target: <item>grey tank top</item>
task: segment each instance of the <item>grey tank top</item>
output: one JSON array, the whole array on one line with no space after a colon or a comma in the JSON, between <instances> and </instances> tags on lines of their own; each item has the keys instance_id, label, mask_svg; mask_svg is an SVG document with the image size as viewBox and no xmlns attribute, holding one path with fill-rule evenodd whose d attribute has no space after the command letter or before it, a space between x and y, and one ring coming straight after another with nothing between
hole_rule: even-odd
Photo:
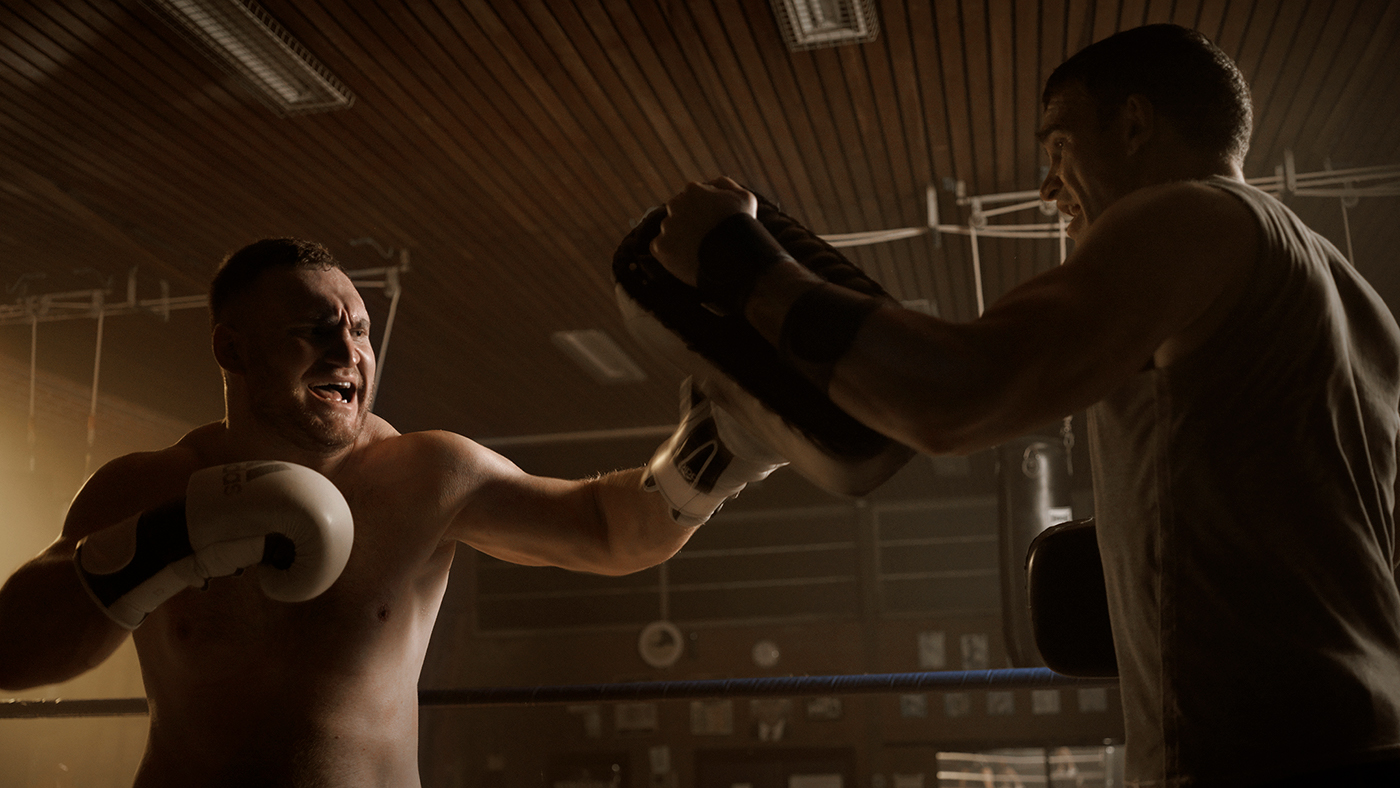
<instances>
[{"instance_id":1,"label":"grey tank top","mask_svg":"<svg viewBox=\"0 0 1400 788\"><path fill-rule=\"evenodd\" d=\"M1089 411L1097 527L1109 593L1126 726L1129 786L1244 785L1296 772L1400 755L1400 595L1395 584L1395 523L1392 519L1400 384L1400 331L1386 306L1336 249L1271 196L1237 181L1214 177L1207 182L1238 197L1257 218L1260 251L1250 285L1233 312L1204 345L1170 367L1142 371Z\"/></svg>"}]
</instances>

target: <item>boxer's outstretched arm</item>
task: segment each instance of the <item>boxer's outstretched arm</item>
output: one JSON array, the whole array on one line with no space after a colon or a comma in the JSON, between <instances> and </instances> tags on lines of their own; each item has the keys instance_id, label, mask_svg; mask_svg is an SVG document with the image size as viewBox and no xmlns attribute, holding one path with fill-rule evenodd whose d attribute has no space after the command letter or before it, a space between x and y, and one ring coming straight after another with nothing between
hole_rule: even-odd
<instances>
[{"instance_id":1,"label":"boxer's outstretched arm","mask_svg":"<svg viewBox=\"0 0 1400 788\"><path fill-rule=\"evenodd\" d=\"M1143 189L1122 198L1101 215L1064 264L1015 288L974 321L958 324L886 305L863 318L849 348L827 370L831 398L867 425L929 453L967 453L994 445L1094 403L1149 364L1181 356L1202 342L1230 310L1254 268L1257 227L1241 202L1224 192L1201 184L1177 183ZM759 279L745 309L750 322L775 345L783 346L783 327L793 303L812 288L813 276L792 262L780 262Z\"/></svg>"},{"instance_id":2,"label":"boxer's outstretched arm","mask_svg":"<svg viewBox=\"0 0 1400 788\"><path fill-rule=\"evenodd\" d=\"M79 539L140 511L184 493L184 477L177 475L173 484L168 469L178 464L187 477L186 461L169 451L123 457L103 467L87 482L70 507L61 536L43 552L20 567L0 588L0 688L15 690L60 682L74 677L100 664L124 642L129 632L111 621L83 590L72 558Z\"/></svg>"},{"instance_id":3,"label":"boxer's outstretched arm","mask_svg":"<svg viewBox=\"0 0 1400 788\"><path fill-rule=\"evenodd\" d=\"M659 564L675 554L696 530L673 522L663 496L643 489L644 468L616 471L585 480L566 480L529 475L502 456L460 436L439 432L434 439L450 485L444 504L451 518L447 536L495 557L523 565L550 566L609 575L627 574Z\"/></svg>"}]
</instances>

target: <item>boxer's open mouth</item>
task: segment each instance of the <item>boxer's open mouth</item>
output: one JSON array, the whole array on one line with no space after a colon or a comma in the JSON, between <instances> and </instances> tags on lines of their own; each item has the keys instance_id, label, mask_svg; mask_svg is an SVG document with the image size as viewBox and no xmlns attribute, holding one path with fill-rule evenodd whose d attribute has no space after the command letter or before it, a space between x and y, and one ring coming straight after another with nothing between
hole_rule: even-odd
<instances>
[{"instance_id":1,"label":"boxer's open mouth","mask_svg":"<svg viewBox=\"0 0 1400 788\"><path fill-rule=\"evenodd\" d=\"M320 398L347 403L353 400L355 392L354 384L347 382L336 382L324 384L314 385L310 387Z\"/></svg>"}]
</instances>

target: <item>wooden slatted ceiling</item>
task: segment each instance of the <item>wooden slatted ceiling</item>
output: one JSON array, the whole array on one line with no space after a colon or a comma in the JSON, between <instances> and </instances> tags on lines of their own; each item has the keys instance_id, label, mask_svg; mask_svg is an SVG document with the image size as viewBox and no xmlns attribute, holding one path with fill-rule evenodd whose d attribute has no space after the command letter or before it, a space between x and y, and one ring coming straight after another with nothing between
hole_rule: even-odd
<instances>
[{"instance_id":1,"label":"wooden slatted ceiling","mask_svg":"<svg viewBox=\"0 0 1400 788\"><path fill-rule=\"evenodd\" d=\"M730 174L781 203L821 233L920 226L926 185L937 186L944 221L967 218L943 183L962 180L969 195L1036 188L1044 159L1034 142L1040 85L1059 61L1091 41L1137 24L1170 21L1199 28L1239 61L1255 92L1257 130L1245 174L1267 176L1291 148L1301 171L1400 162L1400 5L1379 0L960 0L878 2L881 33L871 44L789 53L767 5L759 0L266 0L267 10L357 94L352 110L278 119L135 0L16 0L0 8L0 276L9 294L93 286L92 268L120 287L128 267L140 265L149 297L156 275L170 280L177 295L198 292L221 255L259 236L291 234L323 240L352 268L385 264L362 237L413 253L379 408L402 428L446 427L482 438L660 424L673 420L675 373L633 346L619 323L607 271L612 249L633 222L690 180ZM219 391L198 318L121 326L113 319L104 376L109 391L195 421L218 417ZM965 321L977 312L968 239L923 237L851 251L851 256L903 299L927 299L946 317ZM551 346L551 330L602 327L638 357L652 378L640 385L600 387ZM1364 201L1350 213L1358 261L1393 303L1400 303L1400 278L1390 266L1400 234L1395 198ZM982 239L980 248L987 302L1059 260L1054 243ZM84 380L92 347L78 326L44 330L40 364ZM1298 209L1343 245L1336 202L1296 200ZM0 353L25 358L28 331L0 328ZM381 322L387 302L371 292L366 301Z\"/></svg>"}]
</instances>

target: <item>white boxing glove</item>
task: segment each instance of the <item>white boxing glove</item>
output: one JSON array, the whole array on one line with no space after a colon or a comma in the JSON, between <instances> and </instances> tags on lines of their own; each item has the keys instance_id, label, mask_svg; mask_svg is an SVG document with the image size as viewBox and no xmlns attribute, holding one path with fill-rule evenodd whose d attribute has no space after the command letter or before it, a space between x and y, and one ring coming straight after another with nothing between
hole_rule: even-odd
<instances>
[{"instance_id":1,"label":"white boxing glove","mask_svg":"<svg viewBox=\"0 0 1400 788\"><path fill-rule=\"evenodd\" d=\"M680 386L680 423L675 433L659 447L648 464L643 488L660 492L670 506L672 519L682 525L691 527L703 524L729 499L735 497L749 483L763 479L788 462L757 438L737 420L705 394L689 377Z\"/></svg>"},{"instance_id":2,"label":"white boxing glove","mask_svg":"<svg viewBox=\"0 0 1400 788\"><path fill-rule=\"evenodd\" d=\"M269 598L284 602L306 601L321 594L337 579L348 560L353 542L353 521L347 501L330 480L314 470L289 462L255 461L206 468L191 475L185 497L158 506L88 536L79 542L74 561L85 589L114 622L134 630L152 610L186 587L203 587L209 578L232 575L247 567L261 563L260 585Z\"/></svg>"}]
</instances>

